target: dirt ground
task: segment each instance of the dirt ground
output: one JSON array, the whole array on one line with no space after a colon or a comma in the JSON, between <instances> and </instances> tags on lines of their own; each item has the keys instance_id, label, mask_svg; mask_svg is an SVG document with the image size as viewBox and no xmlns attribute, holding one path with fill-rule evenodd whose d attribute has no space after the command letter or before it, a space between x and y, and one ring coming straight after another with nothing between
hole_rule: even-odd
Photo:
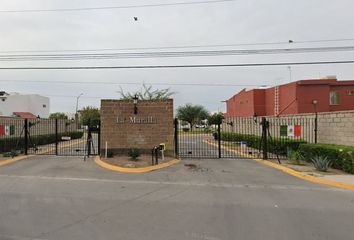
<instances>
[{"instance_id":1,"label":"dirt ground","mask_svg":"<svg viewBox=\"0 0 354 240\"><path fill-rule=\"evenodd\" d=\"M142 155L136 160L132 160L130 157L126 156L114 156L113 158L101 159L104 161L110 164L119 166L123 167L127 167L134 168L151 166L152 164L152 156L150 155ZM165 157L164 161L163 162L160 155L158 162L159 164L165 162L169 161L174 159L175 158L169 157Z\"/></svg>"},{"instance_id":2,"label":"dirt ground","mask_svg":"<svg viewBox=\"0 0 354 240\"><path fill-rule=\"evenodd\" d=\"M327 172L323 172L319 171L314 168L313 164L302 160L300 165L293 164L291 161L287 160L281 160L281 164L286 167L290 168L299 172L306 173L304 174L320 177L328 175L349 175L349 174L343 171L337 169L329 168ZM277 160L270 160L273 162L277 163Z\"/></svg>"}]
</instances>

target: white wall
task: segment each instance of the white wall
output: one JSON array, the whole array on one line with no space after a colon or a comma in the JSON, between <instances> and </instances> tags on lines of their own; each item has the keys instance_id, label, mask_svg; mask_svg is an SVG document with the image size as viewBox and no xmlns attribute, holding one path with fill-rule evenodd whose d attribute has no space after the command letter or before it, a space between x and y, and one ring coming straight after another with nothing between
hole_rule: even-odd
<instances>
[{"instance_id":1,"label":"white wall","mask_svg":"<svg viewBox=\"0 0 354 240\"><path fill-rule=\"evenodd\" d=\"M0 116L12 116L14 112L29 112L37 116L39 115L42 118L49 118L50 103L49 99L50 98L34 94L25 94L27 95L15 93L11 94L10 95L1 97L0 100Z\"/></svg>"}]
</instances>

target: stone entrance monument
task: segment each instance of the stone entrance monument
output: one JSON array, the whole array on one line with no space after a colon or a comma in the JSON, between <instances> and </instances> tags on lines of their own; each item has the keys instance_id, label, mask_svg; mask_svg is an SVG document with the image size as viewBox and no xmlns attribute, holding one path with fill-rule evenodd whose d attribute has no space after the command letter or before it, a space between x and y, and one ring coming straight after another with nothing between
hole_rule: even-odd
<instances>
[{"instance_id":1,"label":"stone entrance monument","mask_svg":"<svg viewBox=\"0 0 354 240\"><path fill-rule=\"evenodd\" d=\"M127 154L129 149L133 148L137 148L142 152L140 153L150 154L153 147L158 146L163 142L166 146L165 155L174 156L174 134L173 111L173 99L168 99L166 100L101 100L101 154L105 154L106 145L108 150L116 154Z\"/></svg>"}]
</instances>

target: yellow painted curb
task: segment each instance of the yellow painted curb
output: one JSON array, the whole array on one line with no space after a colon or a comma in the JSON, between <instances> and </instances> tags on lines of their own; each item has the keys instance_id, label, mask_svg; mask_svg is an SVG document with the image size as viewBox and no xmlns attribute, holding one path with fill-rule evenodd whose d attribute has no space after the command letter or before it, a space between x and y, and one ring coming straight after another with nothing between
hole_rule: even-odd
<instances>
[{"instance_id":1,"label":"yellow painted curb","mask_svg":"<svg viewBox=\"0 0 354 240\"><path fill-rule=\"evenodd\" d=\"M99 156L98 155L95 159L96 164L104 168L115 171L127 173L144 173L160 169L168 167L175 164L179 163L181 161L178 159L176 159L163 163L153 166L144 167L140 168L132 168L122 167L110 164L105 162L101 160Z\"/></svg>"},{"instance_id":2,"label":"yellow painted curb","mask_svg":"<svg viewBox=\"0 0 354 240\"><path fill-rule=\"evenodd\" d=\"M336 187L354 190L354 185L346 183L334 181L304 174L302 173L287 167L283 166L279 164L270 162L265 160L257 159L253 159L263 164L283 171L284 172L296 177L313 182L318 183L324 184Z\"/></svg>"},{"instance_id":3,"label":"yellow painted curb","mask_svg":"<svg viewBox=\"0 0 354 240\"><path fill-rule=\"evenodd\" d=\"M290 175L297 177L301 179L306 180L317 183L319 183L331 186L348 189L353 190L354 190L354 185L352 184L334 181L304 174L302 173L282 165L265 160L257 158L255 158L248 154L240 152L239 151L222 146L222 148L232 152L238 153L240 155L246 158L254 160L260 163L280 170ZM218 146L217 144L211 143L207 141L202 141L205 143L210 144L208 145Z\"/></svg>"},{"instance_id":4,"label":"yellow painted curb","mask_svg":"<svg viewBox=\"0 0 354 240\"><path fill-rule=\"evenodd\" d=\"M26 159L33 156L34 155L28 155L24 156L20 156L5 160L1 161L0 162L0 166L8 165L9 164L22 160Z\"/></svg>"}]
</instances>

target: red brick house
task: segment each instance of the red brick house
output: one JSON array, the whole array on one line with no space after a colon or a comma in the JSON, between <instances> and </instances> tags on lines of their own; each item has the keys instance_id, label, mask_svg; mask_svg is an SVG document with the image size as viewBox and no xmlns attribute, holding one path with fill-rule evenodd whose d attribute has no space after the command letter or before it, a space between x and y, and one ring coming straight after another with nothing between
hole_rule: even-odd
<instances>
[{"instance_id":1,"label":"red brick house","mask_svg":"<svg viewBox=\"0 0 354 240\"><path fill-rule=\"evenodd\" d=\"M258 116L281 115L319 112L326 112L350 110L354 110L354 80L350 81L339 81L335 78L332 79L301 80L278 86L265 89L254 89L248 90L244 89L226 101L227 109L225 116L229 117L236 116Z\"/></svg>"}]
</instances>

